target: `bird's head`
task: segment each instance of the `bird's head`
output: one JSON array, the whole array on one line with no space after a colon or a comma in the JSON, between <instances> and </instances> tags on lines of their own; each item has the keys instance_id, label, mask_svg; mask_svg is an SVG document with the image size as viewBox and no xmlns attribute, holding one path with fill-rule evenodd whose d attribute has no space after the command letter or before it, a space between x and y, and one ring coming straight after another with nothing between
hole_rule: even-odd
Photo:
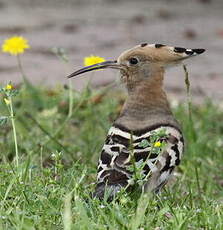
<instances>
[{"instance_id":1,"label":"bird's head","mask_svg":"<svg viewBox=\"0 0 223 230\"><path fill-rule=\"evenodd\" d=\"M133 48L123 52L116 61L107 61L100 63L94 65L88 66L77 71L67 77L70 78L78 75L83 73L95 70L108 68L119 69L121 74L121 80L126 84L128 89L131 89L139 83L145 81L147 82L161 79L156 76L161 76L165 68L165 67L181 63L181 61L190 57L195 56L204 52L204 49L187 49L179 47L172 47L160 44L150 44L144 43Z\"/></svg>"}]
</instances>

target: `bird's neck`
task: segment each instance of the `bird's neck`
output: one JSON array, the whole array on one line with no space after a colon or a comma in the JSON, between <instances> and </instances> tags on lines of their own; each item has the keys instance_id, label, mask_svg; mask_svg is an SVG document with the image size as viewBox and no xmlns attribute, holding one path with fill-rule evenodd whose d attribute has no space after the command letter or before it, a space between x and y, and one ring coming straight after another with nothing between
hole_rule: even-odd
<instances>
[{"instance_id":1,"label":"bird's neck","mask_svg":"<svg viewBox=\"0 0 223 230\"><path fill-rule=\"evenodd\" d=\"M127 110L128 112L134 111L136 112L137 110L142 111L155 111L153 110L167 112L167 114L170 110L169 103L168 103L166 95L162 87L163 87L163 77L164 71L159 71L161 72L156 73L156 75L148 77L148 80L146 80L136 83L134 87L129 89L129 94L127 99L123 108L123 112Z\"/></svg>"},{"instance_id":2,"label":"bird's neck","mask_svg":"<svg viewBox=\"0 0 223 230\"><path fill-rule=\"evenodd\" d=\"M168 123L175 125L176 123L174 118L173 118L171 110L165 93L162 88L163 82L163 72L160 72L153 76L150 76L147 80L139 82L133 87L129 90L129 94L127 99L123 107L120 117L116 120L116 124L120 124L133 130L141 127L148 126L152 125L156 123Z\"/></svg>"}]
</instances>

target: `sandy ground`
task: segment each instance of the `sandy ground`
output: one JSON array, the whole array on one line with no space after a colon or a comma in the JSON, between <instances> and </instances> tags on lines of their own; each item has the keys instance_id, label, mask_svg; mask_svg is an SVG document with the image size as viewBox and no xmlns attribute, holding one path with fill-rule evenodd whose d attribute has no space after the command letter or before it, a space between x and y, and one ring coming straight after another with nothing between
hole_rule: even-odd
<instances>
[{"instance_id":1,"label":"sandy ground","mask_svg":"<svg viewBox=\"0 0 223 230\"><path fill-rule=\"evenodd\" d=\"M154 43L159 43L190 48L203 48L208 49L206 53L188 62L193 98L200 102L206 97L212 98L217 102L222 102L223 94L223 0L155 0L151 1L147 0L130 1L124 0L75 0L71 1L47 0L0 0L0 42L2 43L4 39L15 34L25 36L29 41L32 48L22 56L22 61L26 74L33 82L41 84L62 84L67 83L66 75L82 66L84 57L93 54L101 56L107 59L114 59L124 50L143 42ZM171 99L186 99L183 68L179 66L166 71L165 86ZM8 81L19 82L21 78L17 68L16 59L4 53L0 53L0 82L4 83ZM73 79L75 89L82 89L91 75L93 86L99 86L112 81L119 75L111 69L94 73L81 78ZM66 49L70 60L69 65L65 65L49 50L53 47L62 47Z\"/></svg>"}]
</instances>

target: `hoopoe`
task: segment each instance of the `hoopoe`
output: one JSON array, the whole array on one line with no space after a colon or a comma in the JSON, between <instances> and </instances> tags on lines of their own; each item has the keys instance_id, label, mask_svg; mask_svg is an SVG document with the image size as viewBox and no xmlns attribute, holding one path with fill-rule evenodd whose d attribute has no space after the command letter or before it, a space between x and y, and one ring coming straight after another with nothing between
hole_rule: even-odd
<instances>
[{"instance_id":1,"label":"hoopoe","mask_svg":"<svg viewBox=\"0 0 223 230\"><path fill-rule=\"evenodd\" d=\"M100 157L98 165L97 184L94 196L100 199L103 199L107 190L109 193L109 199L114 198L116 194L123 188L131 188L137 182L132 180L134 172L130 169L133 164L142 165L141 172L143 183L142 187L144 190L158 192L167 182L175 167L180 163L184 148L184 140L180 125L175 119L172 113L165 93L162 87L165 68L168 66L180 63L185 59L203 53L205 49L189 49L178 47L172 47L160 44L150 44L144 43L124 52L114 61L107 61L83 68L75 72L68 76L70 78L86 72L100 69L111 68L120 70L121 80L125 85L129 94L119 116L114 122L107 135ZM155 144L151 142L155 133L164 133L165 135L157 137ZM161 143L163 147L159 149L160 151L153 151L154 147L160 147ZM150 144L143 146L141 141L146 141Z\"/></svg>"}]
</instances>

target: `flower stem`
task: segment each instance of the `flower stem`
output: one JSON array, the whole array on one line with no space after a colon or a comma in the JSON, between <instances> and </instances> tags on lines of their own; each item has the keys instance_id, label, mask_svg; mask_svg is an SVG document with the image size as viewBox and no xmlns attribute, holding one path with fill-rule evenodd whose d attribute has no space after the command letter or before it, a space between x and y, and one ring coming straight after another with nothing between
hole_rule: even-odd
<instances>
[{"instance_id":1,"label":"flower stem","mask_svg":"<svg viewBox=\"0 0 223 230\"><path fill-rule=\"evenodd\" d=\"M19 163L18 148L17 137L15 124L14 113L12 103L12 99L10 96L10 105L9 103L10 110L11 124L12 122L13 134L15 147L16 159L16 165L18 169Z\"/></svg>"},{"instance_id":2,"label":"flower stem","mask_svg":"<svg viewBox=\"0 0 223 230\"><path fill-rule=\"evenodd\" d=\"M192 136L192 137L195 142L196 138L196 132L194 126L192 114L192 104L190 90L190 86L189 75L186 65L183 65L183 67L185 75L185 80L187 95L187 101L188 109L189 123Z\"/></svg>"},{"instance_id":3,"label":"flower stem","mask_svg":"<svg viewBox=\"0 0 223 230\"><path fill-rule=\"evenodd\" d=\"M184 66L183 64L183 68L185 73L185 80L187 95L187 101L188 107L189 117L190 121L192 121L192 117L191 106L191 102L190 87L189 74L187 69L185 64Z\"/></svg>"},{"instance_id":4,"label":"flower stem","mask_svg":"<svg viewBox=\"0 0 223 230\"><path fill-rule=\"evenodd\" d=\"M21 61L20 55L15 56L17 57L18 66L21 74L24 82L26 81L26 77L22 66Z\"/></svg>"},{"instance_id":5,"label":"flower stem","mask_svg":"<svg viewBox=\"0 0 223 230\"><path fill-rule=\"evenodd\" d=\"M69 109L68 116L66 117L70 118L72 116L73 110L73 99L72 84L71 79L67 80L69 81Z\"/></svg>"}]
</instances>

